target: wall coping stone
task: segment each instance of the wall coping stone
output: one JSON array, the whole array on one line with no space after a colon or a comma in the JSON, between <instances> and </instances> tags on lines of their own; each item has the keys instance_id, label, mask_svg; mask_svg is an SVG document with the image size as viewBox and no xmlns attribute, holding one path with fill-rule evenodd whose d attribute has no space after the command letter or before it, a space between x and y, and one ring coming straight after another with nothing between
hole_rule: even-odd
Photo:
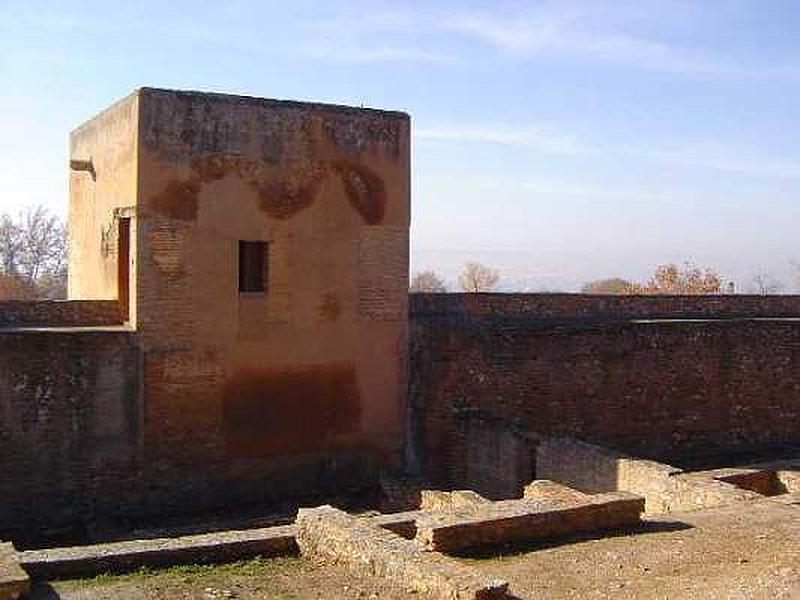
<instances>
[{"instance_id":1,"label":"wall coping stone","mask_svg":"<svg viewBox=\"0 0 800 600\"><path fill-rule=\"evenodd\" d=\"M165 538L135 540L102 544L26 551L18 553L18 560L27 573L36 578L47 579L94 575L105 572L121 573L134 570L143 566L165 566L190 563L219 563L261 556L296 555L298 550L295 541L296 528L292 525L270 527L246 530L238 530Z\"/></svg>"},{"instance_id":2,"label":"wall coping stone","mask_svg":"<svg viewBox=\"0 0 800 600\"><path fill-rule=\"evenodd\" d=\"M572 294L462 293L424 294L412 293L409 300L410 318L482 319L481 318L534 320L543 323L574 322L602 322L643 319L664 320L689 320L747 318L800 318L800 295L699 295L685 296L663 295L606 295Z\"/></svg>"}]
</instances>

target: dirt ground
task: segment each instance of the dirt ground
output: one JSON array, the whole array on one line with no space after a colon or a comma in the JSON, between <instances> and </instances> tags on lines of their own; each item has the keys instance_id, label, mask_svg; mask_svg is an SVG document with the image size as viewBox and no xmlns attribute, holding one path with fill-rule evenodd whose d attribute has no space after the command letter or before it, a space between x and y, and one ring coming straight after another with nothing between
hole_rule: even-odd
<instances>
[{"instance_id":1,"label":"dirt ground","mask_svg":"<svg viewBox=\"0 0 800 600\"><path fill-rule=\"evenodd\" d=\"M470 561L509 581L512 591L521 598L572 598L701 599L800 598L800 507L764 501L753 505L711 509L678 515L671 518L650 520L642 532L550 547L488 560Z\"/></svg>"},{"instance_id":2,"label":"dirt ground","mask_svg":"<svg viewBox=\"0 0 800 600\"><path fill-rule=\"evenodd\" d=\"M706 510L650 520L640 530L598 539L574 540L557 544L507 548L500 555L460 558L493 576L506 578L517 598L731 598L800 598L800 506L765 501L754 504ZM340 567L320 568L297 558L282 558L215 567L189 566L117 577L103 576L89 580L42 583L34 587L33 600L97 600L102 599L143 600L237 598L316 599L382 598L390 600L419 597L397 590L387 581L352 576Z\"/></svg>"},{"instance_id":3,"label":"dirt ground","mask_svg":"<svg viewBox=\"0 0 800 600\"><path fill-rule=\"evenodd\" d=\"M399 600L408 598L409 594L399 591L392 585L382 580L351 576L347 571L339 567L318 567L300 558L281 557L270 559L261 559L219 566L196 566L178 567L156 571L144 571L122 576L102 576L87 580L38 583L33 586L32 600L104 600L108 599L131 600L222 600L230 598L240 600L270 599L283 600L340 599L378 599Z\"/></svg>"}]
</instances>

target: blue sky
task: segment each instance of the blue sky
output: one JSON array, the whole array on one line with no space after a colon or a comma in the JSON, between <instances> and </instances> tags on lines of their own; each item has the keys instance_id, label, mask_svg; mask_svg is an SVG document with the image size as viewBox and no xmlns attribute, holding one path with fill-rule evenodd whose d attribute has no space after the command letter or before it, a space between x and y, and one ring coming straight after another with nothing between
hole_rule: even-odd
<instances>
[{"instance_id":1,"label":"blue sky","mask_svg":"<svg viewBox=\"0 0 800 600\"><path fill-rule=\"evenodd\" d=\"M167 2L23 2L0 0L0 184L0 211L41 203L65 213L68 130L136 87L149 85L345 103L409 111L413 120L413 269L434 268L453 281L464 260L479 260L500 269L506 288L574 290L584 281L613 275L642 280L658 263L691 261L714 267L744 290L758 272L783 280L786 292L795 289L789 262L800 259L800 171L800 2L775 0L532 2Z\"/></svg>"}]
</instances>

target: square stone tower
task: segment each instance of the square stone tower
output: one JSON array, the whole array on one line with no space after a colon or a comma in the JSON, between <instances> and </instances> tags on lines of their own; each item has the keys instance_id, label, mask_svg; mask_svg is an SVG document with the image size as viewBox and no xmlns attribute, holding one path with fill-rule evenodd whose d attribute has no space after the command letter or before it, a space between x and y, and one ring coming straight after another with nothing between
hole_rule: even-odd
<instances>
[{"instance_id":1,"label":"square stone tower","mask_svg":"<svg viewBox=\"0 0 800 600\"><path fill-rule=\"evenodd\" d=\"M215 464L237 482L286 469L315 478L324 464L344 464L343 456L360 456L381 467L402 462L406 398L408 254L410 194L409 115L397 112L216 94L142 88L74 131L71 138L69 298L74 299L117 299L142 353L142 444L146 463L159 473L181 470L188 479L204 480Z\"/></svg>"}]
</instances>

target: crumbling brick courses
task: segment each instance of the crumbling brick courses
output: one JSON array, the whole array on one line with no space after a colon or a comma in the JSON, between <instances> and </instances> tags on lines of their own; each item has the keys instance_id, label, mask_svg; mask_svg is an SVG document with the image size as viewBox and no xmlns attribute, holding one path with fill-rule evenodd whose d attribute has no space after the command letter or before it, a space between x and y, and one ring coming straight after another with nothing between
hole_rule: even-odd
<instances>
[{"instance_id":1,"label":"crumbling brick courses","mask_svg":"<svg viewBox=\"0 0 800 600\"><path fill-rule=\"evenodd\" d=\"M330 506L321 507L300 510L297 519L297 541L303 556L319 561L345 565L358 573L386 578L406 587L409 591L426 594L430 597L457 600L485 600L507 598L507 582L491 579L473 569L436 552L422 552L415 542L403 538L366 520L356 518Z\"/></svg>"}]
</instances>

